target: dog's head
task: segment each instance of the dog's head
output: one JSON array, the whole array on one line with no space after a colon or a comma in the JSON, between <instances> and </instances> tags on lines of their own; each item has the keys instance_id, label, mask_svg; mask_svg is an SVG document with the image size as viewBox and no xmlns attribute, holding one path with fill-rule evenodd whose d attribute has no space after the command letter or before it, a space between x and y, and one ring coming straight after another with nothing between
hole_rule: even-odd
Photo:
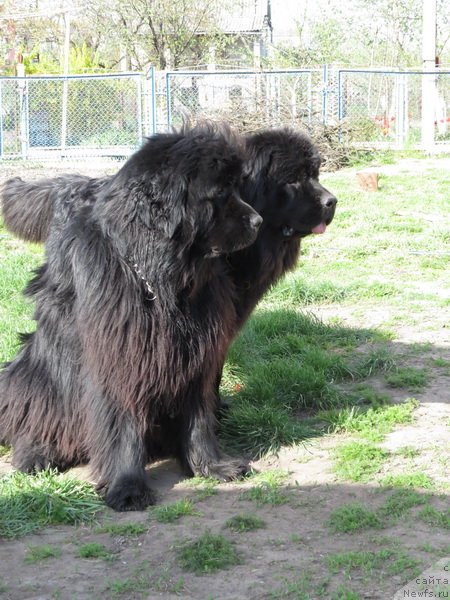
<instances>
[{"instance_id":1,"label":"dog's head","mask_svg":"<svg viewBox=\"0 0 450 600\"><path fill-rule=\"evenodd\" d=\"M188 251L200 257L213 257L229 253L246 247L255 241L262 219L255 210L241 199L239 189L243 167L243 156L239 139L226 127L210 124L203 124L177 133L159 134L150 139L128 162L119 173L114 186L119 189L128 206L127 220L141 223L151 231L157 232L178 245L178 253Z\"/></svg>"},{"instance_id":2,"label":"dog's head","mask_svg":"<svg viewBox=\"0 0 450 600\"><path fill-rule=\"evenodd\" d=\"M187 213L195 233L195 247L203 256L214 257L233 252L246 247L255 241L262 219L260 215L240 197L240 187L243 165L243 160L239 150L239 143L235 139L230 146L230 139L217 138L205 139L198 151L196 170L188 183L188 203L190 207Z\"/></svg>"},{"instance_id":3,"label":"dog's head","mask_svg":"<svg viewBox=\"0 0 450 600\"><path fill-rule=\"evenodd\" d=\"M337 201L333 194L319 183L320 156L316 148L307 136L287 128L268 130L247 136L246 141L248 159L244 179L244 197L249 200L264 219L264 227L270 228L274 235L287 240L300 238L313 233L324 233L334 216Z\"/></svg>"}]
</instances>

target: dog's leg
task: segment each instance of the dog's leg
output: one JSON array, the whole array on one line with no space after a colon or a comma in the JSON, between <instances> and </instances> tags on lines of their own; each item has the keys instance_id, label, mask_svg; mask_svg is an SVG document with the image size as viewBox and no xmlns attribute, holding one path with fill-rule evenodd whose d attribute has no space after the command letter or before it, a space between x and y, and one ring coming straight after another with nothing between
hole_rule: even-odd
<instances>
[{"instance_id":1,"label":"dog's leg","mask_svg":"<svg viewBox=\"0 0 450 600\"><path fill-rule=\"evenodd\" d=\"M224 481L228 481L240 478L250 471L247 461L232 458L222 453L219 448L216 433L217 423L214 409L205 409L205 405L191 405L191 411L183 415L181 427L181 454L180 458L183 466L190 474L216 478ZM216 406L217 399L215 398L212 406Z\"/></svg>"},{"instance_id":2,"label":"dog's leg","mask_svg":"<svg viewBox=\"0 0 450 600\"><path fill-rule=\"evenodd\" d=\"M98 393L97 393L90 406L88 438L87 442L92 471L98 478L97 488L109 506L118 511L144 510L147 506L155 502L155 495L148 485L145 469L147 455L144 442L144 437L140 430L136 418L131 414L114 406Z\"/></svg>"},{"instance_id":3,"label":"dog's leg","mask_svg":"<svg viewBox=\"0 0 450 600\"><path fill-rule=\"evenodd\" d=\"M65 460L60 457L54 448L42 445L32 441L24 436L13 440L13 449L11 463L16 469L26 473L36 473L43 470L56 468L61 471L65 470L73 464Z\"/></svg>"}]
</instances>

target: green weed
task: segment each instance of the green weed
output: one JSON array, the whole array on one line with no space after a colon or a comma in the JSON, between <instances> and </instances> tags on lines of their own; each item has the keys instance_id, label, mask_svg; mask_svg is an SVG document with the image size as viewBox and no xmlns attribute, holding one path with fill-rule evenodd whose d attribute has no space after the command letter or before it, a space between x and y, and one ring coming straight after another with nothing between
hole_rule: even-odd
<instances>
[{"instance_id":1,"label":"green weed","mask_svg":"<svg viewBox=\"0 0 450 600\"><path fill-rule=\"evenodd\" d=\"M266 526L264 521L260 518L253 515L237 515L227 520L225 526L235 532L241 533L258 529Z\"/></svg>"},{"instance_id":2,"label":"green weed","mask_svg":"<svg viewBox=\"0 0 450 600\"><path fill-rule=\"evenodd\" d=\"M15 537L36 531L45 526L55 524L67 524L88 523L93 521L98 513L104 509L104 504L95 492L91 485L51 471L42 471L33 476L18 472L11 473L0 478L0 536L9 537Z\"/></svg>"},{"instance_id":3,"label":"green weed","mask_svg":"<svg viewBox=\"0 0 450 600\"><path fill-rule=\"evenodd\" d=\"M198 477L193 477L186 481L185 485L190 488L194 488L196 493L196 500L201 501L209 497L217 494L217 486L220 482L216 479L211 477L200 477L196 476Z\"/></svg>"},{"instance_id":4,"label":"green weed","mask_svg":"<svg viewBox=\"0 0 450 600\"><path fill-rule=\"evenodd\" d=\"M224 569L239 563L239 558L232 543L221 535L214 535L209 532L205 532L197 541L186 543L182 546L176 549L177 557L180 564L183 569L199 574L204 574L219 570Z\"/></svg>"},{"instance_id":5,"label":"green weed","mask_svg":"<svg viewBox=\"0 0 450 600\"><path fill-rule=\"evenodd\" d=\"M387 475L379 482L384 486L407 488L410 487L414 488L433 489L435 484L431 477L424 473L420 472L413 473L403 473Z\"/></svg>"},{"instance_id":6,"label":"green weed","mask_svg":"<svg viewBox=\"0 0 450 600\"><path fill-rule=\"evenodd\" d=\"M450 510L444 511L440 511L430 505L423 507L423 509L418 513L418 517L423 521L431 526L446 529L450 529Z\"/></svg>"},{"instance_id":7,"label":"green weed","mask_svg":"<svg viewBox=\"0 0 450 600\"><path fill-rule=\"evenodd\" d=\"M366 482L379 471L389 456L388 452L370 442L360 441L355 441L338 446L335 451L335 470L338 475L344 479L359 482Z\"/></svg>"},{"instance_id":8,"label":"green weed","mask_svg":"<svg viewBox=\"0 0 450 600\"><path fill-rule=\"evenodd\" d=\"M331 597L331 600L361 600L361 596L357 593L350 590L343 586L340 586L333 594Z\"/></svg>"},{"instance_id":9,"label":"green weed","mask_svg":"<svg viewBox=\"0 0 450 600\"><path fill-rule=\"evenodd\" d=\"M342 571L347 574L356 569L366 573L371 573L375 571L384 571L392 575L402 575L407 582L408 574L416 570L419 562L400 550L383 549L379 551L351 551L335 554L331 554L326 557L326 562L329 568L335 573Z\"/></svg>"},{"instance_id":10,"label":"green weed","mask_svg":"<svg viewBox=\"0 0 450 600\"><path fill-rule=\"evenodd\" d=\"M413 422L413 413L418 404L415 400L409 399L401 404L387 406L385 405L367 409L354 406L347 408L319 412L317 418L329 424L329 429L332 432L349 433L356 433L368 440L375 441L381 441L387 433L391 432L396 425Z\"/></svg>"},{"instance_id":11,"label":"green weed","mask_svg":"<svg viewBox=\"0 0 450 600\"><path fill-rule=\"evenodd\" d=\"M429 376L426 370L410 367L398 367L396 372L391 374L386 377L386 381L389 386L396 388L405 388L411 391L420 391L427 385Z\"/></svg>"},{"instance_id":12,"label":"green weed","mask_svg":"<svg viewBox=\"0 0 450 600\"><path fill-rule=\"evenodd\" d=\"M354 503L341 506L332 512L329 519L329 525L334 532L345 533L351 533L371 528L382 528L384 525L379 515L375 512L358 503Z\"/></svg>"},{"instance_id":13,"label":"green weed","mask_svg":"<svg viewBox=\"0 0 450 600\"><path fill-rule=\"evenodd\" d=\"M30 564L42 561L51 558L55 558L60 557L62 553L61 549L47 545L37 545L35 546L28 546L27 553L25 557L25 562Z\"/></svg>"},{"instance_id":14,"label":"green weed","mask_svg":"<svg viewBox=\"0 0 450 600\"><path fill-rule=\"evenodd\" d=\"M157 506L151 508L150 513L158 522L165 523L172 523L184 516L193 516L191 515L199 516L201 513L195 510L193 501L190 499L182 499L172 504Z\"/></svg>"},{"instance_id":15,"label":"green weed","mask_svg":"<svg viewBox=\"0 0 450 600\"><path fill-rule=\"evenodd\" d=\"M83 544L78 550L78 557L92 559L90 558L99 559L110 561L114 558L114 555L102 544L94 542Z\"/></svg>"},{"instance_id":16,"label":"green weed","mask_svg":"<svg viewBox=\"0 0 450 600\"><path fill-rule=\"evenodd\" d=\"M284 504L290 501L291 495L283 488L283 484L288 476L287 472L274 470L259 474L255 474L248 479L256 485L240 494L239 500L247 500L255 502L259 505L269 504L270 505L277 505Z\"/></svg>"},{"instance_id":17,"label":"green weed","mask_svg":"<svg viewBox=\"0 0 450 600\"><path fill-rule=\"evenodd\" d=\"M271 592L269 596L270 600L277 600L293 598L297 600L311 600L316 596L312 595L312 584L310 575L306 574L302 574L299 578L294 581L286 581L283 587L278 590Z\"/></svg>"},{"instance_id":18,"label":"green weed","mask_svg":"<svg viewBox=\"0 0 450 600\"><path fill-rule=\"evenodd\" d=\"M106 523L106 524L99 526L95 528L94 532L98 534L104 533L108 533L112 535L121 536L127 536L134 537L143 534L147 532L149 528L147 524L141 523Z\"/></svg>"},{"instance_id":19,"label":"green weed","mask_svg":"<svg viewBox=\"0 0 450 600\"><path fill-rule=\"evenodd\" d=\"M400 489L393 492L386 500L384 504L377 513L385 516L390 519L394 517L401 517L408 512L412 508L427 502L428 498L422 494L410 489Z\"/></svg>"}]
</instances>

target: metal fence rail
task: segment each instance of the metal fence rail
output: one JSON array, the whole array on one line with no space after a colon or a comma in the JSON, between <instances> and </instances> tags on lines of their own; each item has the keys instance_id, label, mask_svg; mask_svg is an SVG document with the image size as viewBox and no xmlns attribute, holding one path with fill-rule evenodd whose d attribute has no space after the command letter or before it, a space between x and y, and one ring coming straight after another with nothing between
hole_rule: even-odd
<instances>
[{"instance_id":1,"label":"metal fence rail","mask_svg":"<svg viewBox=\"0 0 450 600\"><path fill-rule=\"evenodd\" d=\"M422 144L422 87L424 83L432 87L434 123L431 139L438 145L450 144L450 71L441 70L434 72L364 69L338 69L325 67L318 69L290 69L271 71L191 71L157 72L152 68L146 76L141 73L58 77L0 77L0 158L21 158L111 156L127 156L141 144L143 137L157 131L166 131L187 119L194 121L199 118L225 119L238 126L250 129L282 125L301 127L317 123L342 127L341 140L354 143L402 147Z\"/></svg>"}]
</instances>

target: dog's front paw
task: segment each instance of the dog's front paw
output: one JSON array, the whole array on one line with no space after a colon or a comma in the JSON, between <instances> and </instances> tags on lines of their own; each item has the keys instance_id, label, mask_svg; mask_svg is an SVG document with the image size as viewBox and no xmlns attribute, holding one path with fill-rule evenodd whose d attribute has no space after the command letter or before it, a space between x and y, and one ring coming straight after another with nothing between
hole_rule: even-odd
<instances>
[{"instance_id":1,"label":"dog's front paw","mask_svg":"<svg viewBox=\"0 0 450 600\"><path fill-rule=\"evenodd\" d=\"M156 500L154 492L149 487L143 476L131 474L120 475L110 486L105 487L104 498L106 504L115 510L120 512L127 511L136 511L143 510L148 506L154 504Z\"/></svg>"},{"instance_id":2,"label":"dog's front paw","mask_svg":"<svg viewBox=\"0 0 450 600\"><path fill-rule=\"evenodd\" d=\"M196 470L195 474L205 477L209 477L217 479L221 481L231 481L243 478L251 472L251 468L247 462L241 459L222 458L221 460L216 463L203 465L200 469Z\"/></svg>"}]
</instances>

